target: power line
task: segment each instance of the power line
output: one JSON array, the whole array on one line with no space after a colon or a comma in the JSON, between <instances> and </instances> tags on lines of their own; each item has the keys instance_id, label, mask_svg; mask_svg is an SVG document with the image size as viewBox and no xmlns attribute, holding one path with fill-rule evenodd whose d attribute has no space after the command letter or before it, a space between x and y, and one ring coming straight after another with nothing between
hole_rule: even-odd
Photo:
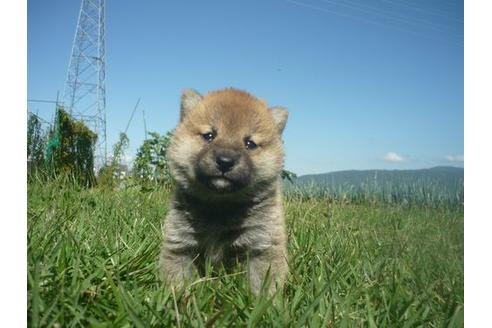
<instances>
[{"instance_id":1,"label":"power line","mask_svg":"<svg viewBox=\"0 0 492 328\"><path fill-rule=\"evenodd\" d=\"M342 13L338 11L332 10L325 8L293 0L285 0L285 1L295 5L308 8L314 10L331 14L350 19L359 21L370 24L403 32L426 38L435 41L439 41L457 46L463 47L463 44L454 42L450 40L439 38L432 37L426 34L420 33L414 30L405 29L401 27L383 23L363 18L359 16Z\"/></svg>"},{"instance_id":2,"label":"power line","mask_svg":"<svg viewBox=\"0 0 492 328\"><path fill-rule=\"evenodd\" d=\"M51 126L51 122L49 122L41 117L39 115L28 110L28 114L31 115L35 116L41 123L46 124L50 126Z\"/></svg>"},{"instance_id":3,"label":"power line","mask_svg":"<svg viewBox=\"0 0 492 328\"><path fill-rule=\"evenodd\" d=\"M347 0L343 0L343 2L338 1L322 0L322 1L336 5L344 6L350 8L360 11L381 16L410 25L420 27L424 24L437 31L447 33L458 38L463 36L451 34L455 31L450 31L451 26L447 25L430 22L427 20L415 17L395 15L395 12L387 10L382 9L378 7L360 3L355 3Z\"/></svg>"},{"instance_id":4,"label":"power line","mask_svg":"<svg viewBox=\"0 0 492 328\"><path fill-rule=\"evenodd\" d=\"M414 2L410 3L404 2L406 1L388 0L381 0L381 1L392 4L393 5L404 7L416 11L422 12L426 14L437 16L444 17L448 19L457 21L463 23L463 21L456 17L450 16L449 13L444 12L433 9L433 10L416 5Z\"/></svg>"},{"instance_id":5,"label":"power line","mask_svg":"<svg viewBox=\"0 0 492 328\"><path fill-rule=\"evenodd\" d=\"M62 104L63 104L63 102L51 100L47 100L33 99L27 99L28 102L45 103Z\"/></svg>"}]
</instances>

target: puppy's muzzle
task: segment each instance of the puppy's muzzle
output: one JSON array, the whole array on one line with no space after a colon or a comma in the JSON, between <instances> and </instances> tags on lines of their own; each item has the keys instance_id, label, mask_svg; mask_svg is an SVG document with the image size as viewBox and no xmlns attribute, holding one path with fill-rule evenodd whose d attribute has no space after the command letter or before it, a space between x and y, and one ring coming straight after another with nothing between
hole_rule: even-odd
<instances>
[{"instance_id":1,"label":"puppy's muzzle","mask_svg":"<svg viewBox=\"0 0 492 328\"><path fill-rule=\"evenodd\" d=\"M226 173L232 170L237 163L239 162L241 155L239 152L227 150L220 150L215 152L215 159L217 168L220 172L225 173Z\"/></svg>"}]
</instances>

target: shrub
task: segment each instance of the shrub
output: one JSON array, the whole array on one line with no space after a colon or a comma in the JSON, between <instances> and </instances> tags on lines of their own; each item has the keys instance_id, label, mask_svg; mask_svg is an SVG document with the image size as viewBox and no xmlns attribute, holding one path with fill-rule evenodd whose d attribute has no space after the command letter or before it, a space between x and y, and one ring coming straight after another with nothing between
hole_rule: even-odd
<instances>
[{"instance_id":1,"label":"shrub","mask_svg":"<svg viewBox=\"0 0 492 328\"><path fill-rule=\"evenodd\" d=\"M166 153L169 145L172 132L167 132L164 136L156 132L149 132L150 138L145 140L138 150L133 167L133 176L136 180L145 185L151 183L163 184L167 186L172 185L173 181L166 158Z\"/></svg>"},{"instance_id":2,"label":"shrub","mask_svg":"<svg viewBox=\"0 0 492 328\"><path fill-rule=\"evenodd\" d=\"M43 130L41 122L38 116L32 113L28 113L27 132L27 150L28 172L28 176L30 176L34 173L39 171L43 167L44 159L44 155L47 133Z\"/></svg>"},{"instance_id":3,"label":"shrub","mask_svg":"<svg viewBox=\"0 0 492 328\"><path fill-rule=\"evenodd\" d=\"M55 123L50 132L45 154L46 164L49 170L56 175L62 174L71 176L83 186L91 186L95 183L94 170L94 147L98 136L92 131L82 122L74 120L62 107L57 107Z\"/></svg>"},{"instance_id":4,"label":"shrub","mask_svg":"<svg viewBox=\"0 0 492 328\"><path fill-rule=\"evenodd\" d=\"M126 149L128 148L129 140L128 136L124 133L120 133L118 141L113 147L113 155L111 161L107 163L99 170L97 180L98 184L105 187L114 188L120 180L120 172L119 172L121 160L123 156Z\"/></svg>"}]
</instances>

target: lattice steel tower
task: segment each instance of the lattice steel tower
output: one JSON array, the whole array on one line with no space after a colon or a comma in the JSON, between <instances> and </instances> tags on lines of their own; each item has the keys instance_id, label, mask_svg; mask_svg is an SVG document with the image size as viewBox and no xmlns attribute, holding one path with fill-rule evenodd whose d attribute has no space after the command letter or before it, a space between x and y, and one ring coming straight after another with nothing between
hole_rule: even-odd
<instances>
[{"instance_id":1,"label":"lattice steel tower","mask_svg":"<svg viewBox=\"0 0 492 328\"><path fill-rule=\"evenodd\" d=\"M76 119L83 121L86 125L98 135L98 139L95 150L96 162L99 165L107 161L106 119L105 70L105 0L82 0L68 69L63 98L66 110Z\"/></svg>"}]
</instances>

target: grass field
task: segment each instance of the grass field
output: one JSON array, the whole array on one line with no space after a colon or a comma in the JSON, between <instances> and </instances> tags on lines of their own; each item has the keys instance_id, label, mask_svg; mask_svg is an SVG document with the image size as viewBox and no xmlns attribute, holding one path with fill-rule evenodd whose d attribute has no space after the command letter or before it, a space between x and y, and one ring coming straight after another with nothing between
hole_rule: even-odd
<instances>
[{"instance_id":1,"label":"grass field","mask_svg":"<svg viewBox=\"0 0 492 328\"><path fill-rule=\"evenodd\" d=\"M464 300L463 205L434 206L341 200L289 196L285 202L289 238L290 276L285 289L273 300L267 297L255 297L250 293L244 271L225 273L221 268L184 290L173 291L162 287L159 280L157 263L161 234L161 221L167 211L168 192L159 188L144 192L134 189L111 191L97 188L83 189L57 182L35 182L28 183L28 326L67 327L174 327L459 327L463 326Z\"/></svg>"}]
</instances>

